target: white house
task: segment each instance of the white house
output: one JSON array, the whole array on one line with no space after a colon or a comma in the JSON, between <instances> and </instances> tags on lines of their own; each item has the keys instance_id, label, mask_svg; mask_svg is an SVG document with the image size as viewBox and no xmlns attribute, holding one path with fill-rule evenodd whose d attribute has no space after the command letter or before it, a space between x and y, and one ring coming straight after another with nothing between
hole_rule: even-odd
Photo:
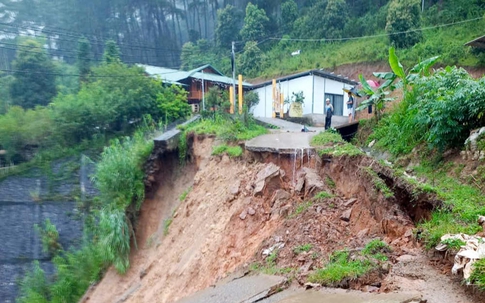
<instances>
[{"instance_id":1,"label":"white house","mask_svg":"<svg viewBox=\"0 0 485 303\"><path fill-rule=\"evenodd\" d=\"M344 88L349 89L357 85L358 83L345 77L320 70L311 70L304 72L283 77L276 79L277 86L283 94L285 98L291 97L293 93L303 92L304 97L303 112L304 115L311 114L324 114L325 99L329 98L334 108L334 115L345 116L349 114L346 104L348 100L348 95L343 90ZM252 90L258 94L260 100L258 105L252 108L253 113L255 117L272 117L273 105L273 94L272 81L268 81L262 83L253 85Z\"/></svg>"}]
</instances>

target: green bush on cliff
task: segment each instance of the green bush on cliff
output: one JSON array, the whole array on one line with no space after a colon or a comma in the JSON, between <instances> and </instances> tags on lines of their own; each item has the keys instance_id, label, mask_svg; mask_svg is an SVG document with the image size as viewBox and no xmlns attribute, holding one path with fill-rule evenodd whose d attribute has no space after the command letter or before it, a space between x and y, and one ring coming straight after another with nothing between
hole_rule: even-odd
<instances>
[{"instance_id":1,"label":"green bush on cliff","mask_svg":"<svg viewBox=\"0 0 485 303\"><path fill-rule=\"evenodd\" d=\"M118 272L125 273L129 266L130 237L133 233L132 221L134 220L144 198L145 187L143 181L145 175L143 165L153 149L153 141L146 139L143 131L138 131L133 137L122 140L115 139L112 144L103 151L101 160L97 166L95 175L93 179L100 192L99 199L103 208L100 213L99 228L99 238L100 244L103 248L103 255L106 262L113 263Z\"/></svg>"}]
</instances>

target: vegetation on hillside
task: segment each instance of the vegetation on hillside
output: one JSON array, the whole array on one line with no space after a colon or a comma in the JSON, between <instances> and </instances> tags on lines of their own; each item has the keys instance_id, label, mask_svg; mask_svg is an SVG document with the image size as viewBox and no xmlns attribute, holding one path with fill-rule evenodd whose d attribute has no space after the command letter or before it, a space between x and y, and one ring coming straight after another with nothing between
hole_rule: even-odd
<instances>
[{"instance_id":1,"label":"vegetation on hillside","mask_svg":"<svg viewBox=\"0 0 485 303\"><path fill-rule=\"evenodd\" d=\"M299 1L287 0L279 6L280 13L275 13L271 4L256 6L248 3L244 14L234 14L235 8L230 6L219 11L215 33L217 37L225 37L229 30L240 29L239 41L236 45L236 71L250 78L269 77L314 68L333 68L343 64L363 62L377 62L386 60L388 46L392 45L397 47L397 53L405 63L417 62L427 57L440 55L439 65L459 64L466 66L482 65L485 61L482 52L464 46L464 43L484 34L480 31L485 21L481 19L485 10L485 5L479 1L450 0L446 1L425 1L423 12L420 0L374 0L370 1L332 0ZM216 45L204 39L184 45L181 58L183 66L194 67L202 62L212 63L225 73L230 73L231 64L228 52L230 45L227 38L224 46L219 39ZM296 50L301 50L300 56L289 55Z\"/></svg>"},{"instance_id":2,"label":"vegetation on hillside","mask_svg":"<svg viewBox=\"0 0 485 303\"><path fill-rule=\"evenodd\" d=\"M466 148L465 141L472 130L485 124L483 119L485 112L484 78L476 80L471 78L465 70L454 67L446 67L431 73L418 73L412 77L413 81L404 82L404 93L399 103L379 121L366 122L366 129L372 126L372 131L364 143L365 144L375 140L374 148L388 151L396 164L396 174L419 186L422 191L435 193L443 202L443 206L433 211L430 220L418 222L417 238L422 241L431 249L439 243L442 235L449 233L460 233L475 234L483 229L477 222L478 216L485 214L485 204L483 200L483 160L474 160L476 164L475 172L462 178L461 173L465 165L445 160L445 153L449 154ZM391 51L390 63L395 76L404 79L402 66ZM481 269L472 275L477 286L483 289L484 273ZM420 179L411 178L407 174L411 172ZM479 152L483 150L484 145L478 143Z\"/></svg>"}]
</instances>

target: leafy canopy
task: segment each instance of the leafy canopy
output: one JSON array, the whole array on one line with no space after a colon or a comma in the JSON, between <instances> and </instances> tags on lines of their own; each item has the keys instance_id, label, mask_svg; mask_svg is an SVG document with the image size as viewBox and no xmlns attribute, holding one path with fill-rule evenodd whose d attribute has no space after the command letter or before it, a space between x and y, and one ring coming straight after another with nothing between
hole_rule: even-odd
<instances>
[{"instance_id":1,"label":"leafy canopy","mask_svg":"<svg viewBox=\"0 0 485 303\"><path fill-rule=\"evenodd\" d=\"M267 28L269 21L265 11L261 9L249 2L246 8L246 15L244 19L244 25L240 32L241 37L245 42L252 41L258 41L265 37L267 33Z\"/></svg>"},{"instance_id":2,"label":"leafy canopy","mask_svg":"<svg viewBox=\"0 0 485 303\"><path fill-rule=\"evenodd\" d=\"M56 94L55 75L56 71L53 63L45 51L40 43L34 40L26 40L20 44L17 52L17 56L13 64L14 74L14 80L10 88L10 93L14 104L26 108L33 108L38 105L47 105Z\"/></svg>"}]
</instances>

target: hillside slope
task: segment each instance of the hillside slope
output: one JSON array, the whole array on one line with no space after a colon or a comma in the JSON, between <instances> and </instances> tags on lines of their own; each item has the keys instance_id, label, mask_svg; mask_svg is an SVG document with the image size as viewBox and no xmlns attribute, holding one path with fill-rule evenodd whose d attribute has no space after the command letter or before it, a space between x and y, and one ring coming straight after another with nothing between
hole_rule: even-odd
<instances>
[{"instance_id":1,"label":"hillside slope","mask_svg":"<svg viewBox=\"0 0 485 303\"><path fill-rule=\"evenodd\" d=\"M194 137L192 164L180 168L175 154L166 155L161 159L162 171L158 176L160 186L154 195L143 203L137 234L138 250L132 250L130 271L122 277L111 268L101 282L87 293L82 302L174 302L215 283L235 270L260 270L292 276L296 284L305 283L312 272L325 264L329 254L336 250L359 251L370 240L379 238L390 244L393 251L385 262L369 275L351 281L346 287L362 290L395 291L417 291L426 295L429 303L479 302L467 296L459 285L430 267L419 246L412 239L413 221L428 215L433 202L433 197L424 195L408 209L406 188L396 182L392 188L397 188L395 198L387 199L377 189L366 171L356 167L370 167L385 176L391 173L367 157L346 157L336 158L328 164L315 155L301 159L289 156L274 157L270 154L263 155L267 163L254 161L262 155L247 154L243 159L232 160L225 156L211 156L214 139ZM272 261L260 252L276 248L276 260ZM295 248L304 246L311 247L309 253L295 254ZM320 191L325 198L315 200L311 197ZM182 202L179 201L180 194L191 188ZM372 289L369 285L381 285Z\"/></svg>"}]
</instances>

